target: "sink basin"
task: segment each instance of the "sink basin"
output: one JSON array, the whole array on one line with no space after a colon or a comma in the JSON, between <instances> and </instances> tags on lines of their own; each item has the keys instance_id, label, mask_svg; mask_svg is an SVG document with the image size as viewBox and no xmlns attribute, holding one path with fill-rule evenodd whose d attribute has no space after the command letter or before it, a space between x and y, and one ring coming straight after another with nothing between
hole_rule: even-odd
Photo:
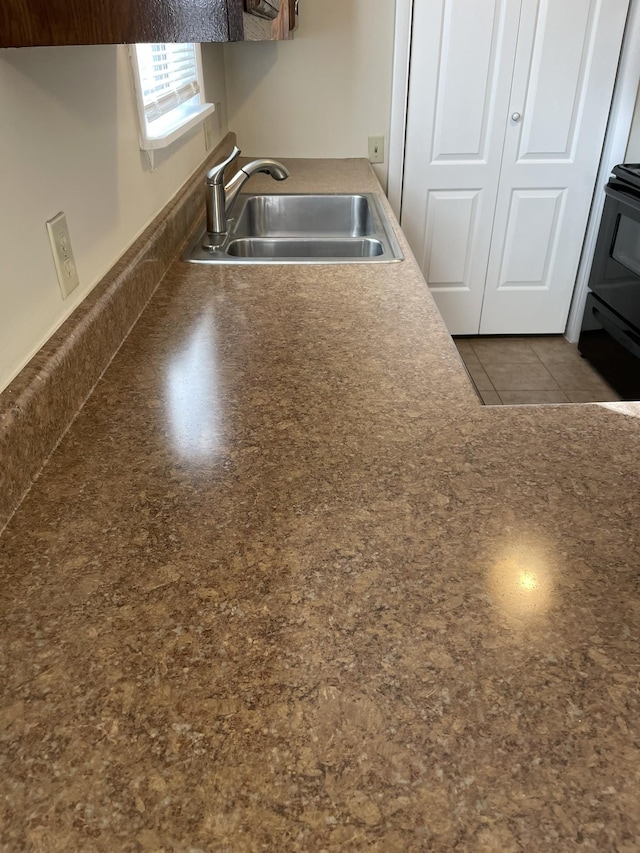
<instances>
[{"instance_id":1,"label":"sink basin","mask_svg":"<svg viewBox=\"0 0 640 853\"><path fill-rule=\"evenodd\" d=\"M384 248L380 240L369 238L343 239L339 238L288 239L278 238L243 238L230 241L227 247L227 254L234 257L271 259L278 258L312 258L322 259L329 258L358 259L376 257L383 254Z\"/></svg>"},{"instance_id":2,"label":"sink basin","mask_svg":"<svg viewBox=\"0 0 640 853\"><path fill-rule=\"evenodd\" d=\"M236 218L235 233L255 237L289 237L295 235L315 235L345 237L359 237L372 235L375 229L369 198L363 195L267 195L250 197L241 205Z\"/></svg>"},{"instance_id":3,"label":"sink basin","mask_svg":"<svg viewBox=\"0 0 640 853\"><path fill-rule=\"evenodd\" d=\"M195 263L321 263L386 262L400 260L403 256L390 224L378 199L373 193L316 195L304 194L272 194L240 195L230 213L228 232L215 247L207 246L207 234L202 228L188 248L182 259Z\"/></svg>"}]
</instances>

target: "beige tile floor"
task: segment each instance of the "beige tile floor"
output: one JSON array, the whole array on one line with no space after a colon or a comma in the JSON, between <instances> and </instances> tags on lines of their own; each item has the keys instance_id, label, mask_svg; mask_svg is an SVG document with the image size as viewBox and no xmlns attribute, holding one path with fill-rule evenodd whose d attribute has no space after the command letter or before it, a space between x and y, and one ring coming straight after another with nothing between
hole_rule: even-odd
<instances>
[{"instance_id":1,"label":"beige tile floor","mask_svg":"<svg viewBox=\"0 0 640 853\"><path fill-rule=\"evenodd\" d=\"M487 405L502 405L603 402L620 400L619 396L580 355L575 345L570 344L561 336L537 336L533 337L481 337L453 338L481 400Z\"/></svg>"}]
</instances>

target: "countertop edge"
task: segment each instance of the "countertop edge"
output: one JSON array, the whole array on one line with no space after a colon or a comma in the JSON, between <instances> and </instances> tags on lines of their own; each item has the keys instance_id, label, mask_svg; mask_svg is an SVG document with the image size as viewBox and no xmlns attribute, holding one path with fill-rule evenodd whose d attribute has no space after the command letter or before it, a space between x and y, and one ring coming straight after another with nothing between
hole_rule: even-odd
<instances>
[{"instance_id":1,"label":"countertop edge","mask_svg":"<svg viewBox=\"0 0 640 853\"><path fill-rule=\"evenodd\" d=\"M109 364L123 343L183 245L185 236L203 215L204 200L201 190L202 172L234 146L235 134L229 133L207 157L195 172L73 312L0 395L0 532L4 529Z\"/></svg>"}]
</instances>

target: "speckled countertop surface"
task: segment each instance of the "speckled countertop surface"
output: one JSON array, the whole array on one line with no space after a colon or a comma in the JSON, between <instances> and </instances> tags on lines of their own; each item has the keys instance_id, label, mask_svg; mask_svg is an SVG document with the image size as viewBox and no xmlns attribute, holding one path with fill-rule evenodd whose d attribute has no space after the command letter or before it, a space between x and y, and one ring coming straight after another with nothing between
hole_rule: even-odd
<instances>
[{"instance_id":1,"label":"speckled countertop surface","mask_svg":"<svg viewBox=\"0 0 640 853\"><path fill-rule=\"evenodd\" d=\"M2 611L0 735L1 850L163 851L636 851L640 849L639 528L640 406L480 407L413 260L397 265L205 268L176 263L0 540ZM375 190L366 164L291 161L290 191Z\"/></svg>"}]
</instances>

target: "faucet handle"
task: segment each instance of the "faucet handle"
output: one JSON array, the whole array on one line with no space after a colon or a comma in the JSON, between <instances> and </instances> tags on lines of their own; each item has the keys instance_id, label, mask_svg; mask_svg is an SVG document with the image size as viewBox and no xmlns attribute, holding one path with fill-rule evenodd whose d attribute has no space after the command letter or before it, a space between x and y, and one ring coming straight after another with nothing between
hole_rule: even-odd
<instances>
[{"instance_id":1,"label":"faucet handle","mask_svg":"<svg viewBox=\"0 0 640 853\"><path fill-rule=\"evenodd\" d=\"M241 151L235 144L234 147L230 155L224 160L214 165L208 172L206 176L206 183L209 185L222 185L224 181L224 172L227 166L235 160L240 155Z\"/></svg>"}]
</instances>

